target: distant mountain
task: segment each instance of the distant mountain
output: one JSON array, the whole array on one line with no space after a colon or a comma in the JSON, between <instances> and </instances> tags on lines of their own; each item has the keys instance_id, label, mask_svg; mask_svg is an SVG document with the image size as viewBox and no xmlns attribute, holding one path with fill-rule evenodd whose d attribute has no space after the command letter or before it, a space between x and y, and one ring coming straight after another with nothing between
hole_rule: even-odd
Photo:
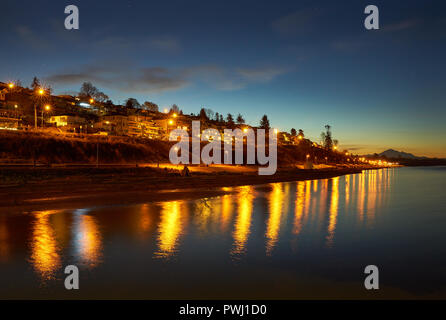
<instances>
[{"instance_id":1,"label":"distant mountain","mask_svg":"<svg viewBox=\"0 0 446 320\"><path fill-rule=\"evenodd\" d=\"M420 157L413 155L413 154L400 151L398 151L391 149L389 149L379 154L379 156L383 156L389 159L409 159L418 160L429 159L426 157Z\"/></svg>"}]
</instances>

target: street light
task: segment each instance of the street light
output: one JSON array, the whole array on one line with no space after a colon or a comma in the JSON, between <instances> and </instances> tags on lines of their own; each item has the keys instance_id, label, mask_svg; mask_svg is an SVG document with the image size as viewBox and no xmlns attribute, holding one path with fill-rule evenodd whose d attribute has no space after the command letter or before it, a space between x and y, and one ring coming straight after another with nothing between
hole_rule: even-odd
<instances>
[{"instance_id":1,"label":"street light","mask_svg":"<svg viewBox=\"0 0 446 320\"><path fill-rule=\"evenodd\" d=\"M37 106L35 103L34 107L34 111L35 125L35 129L37 129ZM41 96L43 96L45 92L41 87L38 91L37 89L37 94Z\"/></svg>"},{"instance_id":2,"label":"street light","mask_svg":"<svg viewBox=\"0 0 446 320\"><path fill-rule=\"evenodd\" d=\"M45 106L42 110L42 127L44 127L44 110L49 111L50 111L51 108L50 105L45 105Z\"/></svg>"},{"instance_id":3,"label":"street light","mask_svg":"<svg viewBox=\"0 0 446 320\"><path fill-rule=\"evenodd\" d=\"M175 114L174 112L173 117L176 118L177 116L176 112Z\"/></svg>"},{"instance_id":4,"label":"street light","mask_svg":"<svg viewBox=\"0 0 446 320\"><path fill-rule=\"evenodd\" d=\"M94 103L94 99L91 98L89 101L91 105L92 104Z\"/></svg>"},{"instance_id":5,"label":"street light","mask_svg":"<svg viewBox=\"0 0 446 320\"><path fill-rule=\"evenodd\" d=\"M8 86L10 89L14 88L15 85L13 83L9 83Z\"/></svg>"}]
</instances>

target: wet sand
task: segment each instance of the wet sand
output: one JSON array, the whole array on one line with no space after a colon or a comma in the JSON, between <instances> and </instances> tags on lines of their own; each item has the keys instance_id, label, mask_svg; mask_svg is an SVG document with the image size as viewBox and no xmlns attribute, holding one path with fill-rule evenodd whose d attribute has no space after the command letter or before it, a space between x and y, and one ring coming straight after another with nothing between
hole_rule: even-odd
<instances>
[{"instance_id":1,"label":"wet sand","mask_svg":"<svg viewBox=\"0 0 446 320\"><path fill-rule=\"evenodd\" d=\"M298 181L329 178L342 175L358 173L365 169L373 169L369 167L338 167L308 170L303 170L295 168L281 168L272 176L258 176L257 167L241 167L234 166L230 168L222 166L210 167L190 167L191 175L186 177L180 175L180 171L174 166L164 165L148 165L146 166L110 166L97 168L93 167L60 167L54 168L34 167L0 167L0 212L11 211L43 210L66 208L75 208L100 205L113 205L137 203L175 199L189 199L215 196L231 192L231 187L246 185L266 184L276 182Z\"/></svg>"}]
</instances>

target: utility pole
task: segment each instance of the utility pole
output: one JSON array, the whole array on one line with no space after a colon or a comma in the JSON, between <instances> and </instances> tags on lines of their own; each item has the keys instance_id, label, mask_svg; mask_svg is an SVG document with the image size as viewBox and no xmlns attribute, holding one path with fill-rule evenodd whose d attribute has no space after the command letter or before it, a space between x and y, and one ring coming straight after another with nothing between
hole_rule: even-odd
<instances>
[{"instance_id":1,"label":"utility pole","mask_svg":"<svg viewBox=\"0 0 446 320\"><path fill-rule=\"evenodd\" d=\"M37 107L38 106L34 105L34 109L35 123L35 129L37 129Z\"/></svg>"},{"instance_id":2,"label":"utility pole","mask_svg":"<svg viewBox=\"0 0 446 320\"><path fill-rule=\"evenodd\" d=\"M97 157L96 166L98 169L99 165L99 144L97 141Z\"/></svg>"}]
</instances>

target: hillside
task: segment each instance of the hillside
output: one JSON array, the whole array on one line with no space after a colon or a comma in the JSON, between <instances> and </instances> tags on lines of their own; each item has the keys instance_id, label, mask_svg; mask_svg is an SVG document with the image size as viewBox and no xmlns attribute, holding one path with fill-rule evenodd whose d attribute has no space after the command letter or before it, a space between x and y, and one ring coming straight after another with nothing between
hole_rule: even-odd
<instances>
[{"instance_id":1,"label":"hillside","mask_svg":"<svg viewBox=\"0 0 446 320\"><path fill-rule=\"evenodd\" d=\"M124 137L114 137L88 136L88 138L74 137L69 137L55 134L28 132L0 131L0 159L3 164L23 163L62 164L95 164L97 155L99 153L99 164L124 164L169 162L169 151L174 142ZM278 147L278 165L286 166L304 162L308 153L325 163L327 158L328 162L335 162L339 164L343 162L343 155L328 153L323 149L312 147L310 143L297 146L287 145ZM244 157L246 160L246 149Z\"/></svg>"}]
</instances>

